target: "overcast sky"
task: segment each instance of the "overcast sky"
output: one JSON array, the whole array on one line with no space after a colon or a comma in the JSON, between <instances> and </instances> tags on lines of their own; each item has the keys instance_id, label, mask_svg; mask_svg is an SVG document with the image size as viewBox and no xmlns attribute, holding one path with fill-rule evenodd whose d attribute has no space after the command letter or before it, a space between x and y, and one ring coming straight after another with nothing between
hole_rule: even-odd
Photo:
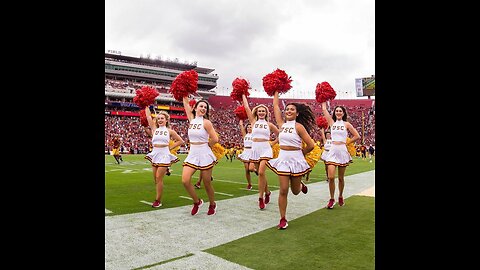
<instances>
[{"instance_id":1,"label":"overcast sky","mask_svg":"<svg viewBox=\"0 0 480 270\"><path fill-rule=\"evenodd\" d=\"M118 50L122 55L159 57L172 60L177 58L182 62L196 62L199 67L213 68L218 76L218 93L229 94L231 90L231 83L237 77L246 78L250 83L252 96L266 96L263 90L262 77L278 68L284 70L292 79L292 89L283 97L306 98L314 98L315 86L320 83L327 80L335 90L338 98L355 98L355 78L375 76L375 0L237 0L105 0L105 50Z\"/></svg>"}]
</instances>

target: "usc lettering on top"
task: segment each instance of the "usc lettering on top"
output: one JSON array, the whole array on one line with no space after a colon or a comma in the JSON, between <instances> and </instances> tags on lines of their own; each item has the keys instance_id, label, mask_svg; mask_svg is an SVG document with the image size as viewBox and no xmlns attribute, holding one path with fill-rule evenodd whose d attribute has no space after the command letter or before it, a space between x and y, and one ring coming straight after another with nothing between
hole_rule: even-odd
<instances>
[{"instance_id":1,"label":"usc lettering on top","mask_svg":"<svg viewBox=\"0 0 480 270\"><path fill-rule=\"evenodd\" d=\"M190 124L189 127L189 129L201 129L202 124Z\"/></svg>"}]
</instances>

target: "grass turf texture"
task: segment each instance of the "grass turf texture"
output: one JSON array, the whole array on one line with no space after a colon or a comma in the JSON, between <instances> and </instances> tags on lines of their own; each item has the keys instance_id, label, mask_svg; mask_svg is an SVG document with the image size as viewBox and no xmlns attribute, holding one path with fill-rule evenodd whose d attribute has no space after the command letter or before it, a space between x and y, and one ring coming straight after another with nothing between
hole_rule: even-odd
<instances>
[{"instance_id":1,"label":"grass turf texture","mask_svg":"<svg viewBox=\"0 0 480 270\"><path fill-rule=\"evenodd\" d=\"M321 209L307 215L294 220L288 221L289 227L285 230L279 230L275 227L207 250L206 252L247 267L258 270L265 269L355 269L375 269L375 263L375 214L374 197L352 196L345 200L345 207L336 206L333 210Z\"/></svg>"},{"instance_id":2,"label":"grass turf texture","mask_svg":"<svg viewBox=\"0 0 480 270\"><path fill-rule=\"evenodd\" d=\"M186 155L179 155L180 161L172 166L172 175L164 177L164 189L162 199L162 206L157 209L139 201L153 202L155 198L155 188L153 175L150 162L144 159L144 155L123 155L124 162L117 164L113 156L105 155L105 208L113 212L104 214L108 216L141 212L188 205L192 205L193 201L178 196L190 197L181 183L182 165ZM233 195L233 196L215 194L215 199L220 200L249 195L258 194L258 191L249 191L245 189L247 184L243 164L238 160L229 161L224 156L213 169L213 185L215 191ZM354 162L346 169L346 176L375 169L375 162L370 163L368 159L364 160L354 156ZM310 176L310 181L306 184L325 181L326 177L323 162L319 162L314 168ZM271 190L278 190L278 176L267 168L266 175ZM202 183L202 188L196 190L198 196L207 202L208 198ZM258 190L258 178L255 174L251 173L253 189ZM192 176L192 185L198 180L199 170Z\"/></svg>"}]
</instances>

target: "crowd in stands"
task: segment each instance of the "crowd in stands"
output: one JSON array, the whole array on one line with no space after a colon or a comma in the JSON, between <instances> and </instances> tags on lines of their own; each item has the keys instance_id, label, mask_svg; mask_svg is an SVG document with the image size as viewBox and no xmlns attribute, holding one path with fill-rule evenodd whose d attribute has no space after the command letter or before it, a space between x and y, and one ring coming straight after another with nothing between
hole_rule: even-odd
<instances>
[{"instance_id":1,"label":"crowd in stands","mask_svg":"<svg viewBox=\"0 0 480 270\"><path fill-rule=\"evenodd\" d=\"M105 115L105 153L112 149L110 144L115 134L119 135L123 142L123 153L135 153L144 154L148 153L151 146L151 139L146 135L144 130L140 123L139 117L129 116L123 116ZM217 96L209 99L212 109L210 113L210 118L219 136L220 144L225 145L229 144L243 147L243 139L239 129L238 120L234 115L234 111L240 104L233 101L228 97L221 97ZM364 104L357 105L347 104L343 104L341 100L337 100L331 104L330 110L333 110L335 105L344 105L347 109L349 117L349 121L357 130L361 136L363 131L364 136L364 145L368 146L371 144L375 146L375 112L373 108ZM186 120L171 119L172 128L188 143L187 128L188 126ZM255 99L249 99L252 110L257 105L263 103L269 108L270 112L271 122L276 124L273 114L273 105L260 99L257 103ZM313 100L301 101L307 103L318 117L321 115L321 109L317 102ZM320 136L317 128L310 136L315 140L320 140ZM168 112L172 114L182 113L180 112ZM288 102L296 100L285 100L286 105ZM118 106L115 110L122 110ZM362 120L364 124L362 129ZM125 107L125 111L129 110Z\"/></svg>"}]
</instances>

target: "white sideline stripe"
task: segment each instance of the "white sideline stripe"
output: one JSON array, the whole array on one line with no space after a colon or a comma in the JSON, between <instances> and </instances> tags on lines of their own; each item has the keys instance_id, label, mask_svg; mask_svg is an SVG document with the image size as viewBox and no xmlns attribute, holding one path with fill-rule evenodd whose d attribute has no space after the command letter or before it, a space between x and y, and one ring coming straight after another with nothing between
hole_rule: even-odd
<instances>
[{"instance_id":1,"label":"white sideline stripe","mask_svg":"<svg viewBox=\"0 0 480 270\"><path fill-rule=\"evenodd\" d=\"M246 183L244 182L240 182L232 181L228 180L218 179L214 177L214 181L213 182L217 181L222 182L232 183L236 184L240 184L244 185ZM267 186L272 187L279 188L279 186L271 185L270 184ZM176 176L180 176L182 175L176 174L170 174ZM194 178L198 179L200 177L191 177ZM251 184L254 185L259 185L257 184Z\"/></svg>"},{"instance_id":2,"label":"white sideline stripe","mask_svg":"<svg viewBox=\"0 0 480 270\"><path fill-rule=\"evenodd\" d=\"M152 203L150 202L145 201L141 200L142 201L138 201L140 202L151 206Z\"/></svg>"},{"instance_id":3,"label":"white sideline stripe","mask_svg":"<svg viewBox=\"0 0 480 270\"><path fill-rule=\"evenodd\" d=\"M106 214L113 213L113 212L105 208L105 212Z\"/></svg>"},{"instance_id":4,"label":"white sideline stripe","mask_svg":"<svg viewBox=\"0 0 480 270\"><path fill-rule=\"evenodd\" d=\"M178 196L181 198L188 199L193 201L193 199L189 197L182 196Z\"/></svg>"},{"instance_id":5,"label":"white sideline stripe","mask_svg":"<svg viewBox=\"0 0 480 270\"><path fill-rule=\"evenodd\" d=\"M213 193L224 195L233 197L234 195L233 194L229 194L220 192L215 192Z\"/></svg>"},{"instance_id":6,"label":"white sideline stripe","mask_svg":"<svg viewBox=\"0 0 480 270\"><path fill-rule=\"evenodd\" d=\"M259 191L254 189L248 190L245 188L238 188L241 190L254 191Z\"/></svg>"}]
</instances>

